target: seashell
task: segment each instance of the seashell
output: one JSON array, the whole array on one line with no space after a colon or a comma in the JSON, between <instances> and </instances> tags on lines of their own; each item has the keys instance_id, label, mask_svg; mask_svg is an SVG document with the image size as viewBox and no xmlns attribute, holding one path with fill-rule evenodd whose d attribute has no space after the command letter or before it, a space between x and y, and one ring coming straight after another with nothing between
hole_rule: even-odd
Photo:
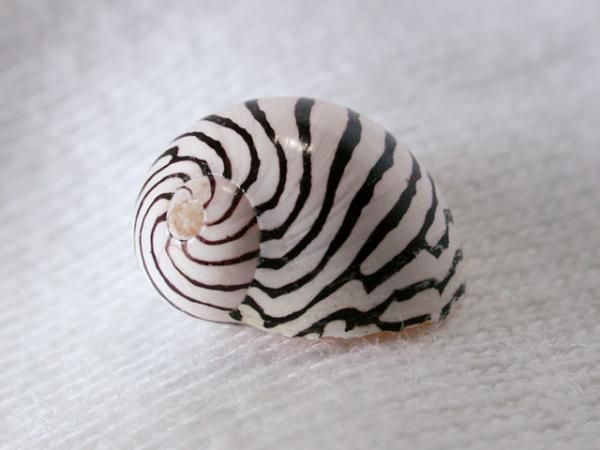
<instances>
[{"instance_id":1,"label":"seashell","mask_svg":"<svg viewBox=\"0 0 600 450\"><path fill-rule=\"evenodd\" d=\"M157 291L174 307L194 317L215 321L240 323L287 336L323 337L354 337L385 331L399 331L408 327L444 319L466 288L460 265L464 255L455 234L452 215L433 180L407 149L397 144L394 137L372 121L344 107L314 99L285 97L254 100L200 120L187 132L177 137L154 163L137 199L134 231L136 251L141 264Z\"/></svg>"}]
</instances>

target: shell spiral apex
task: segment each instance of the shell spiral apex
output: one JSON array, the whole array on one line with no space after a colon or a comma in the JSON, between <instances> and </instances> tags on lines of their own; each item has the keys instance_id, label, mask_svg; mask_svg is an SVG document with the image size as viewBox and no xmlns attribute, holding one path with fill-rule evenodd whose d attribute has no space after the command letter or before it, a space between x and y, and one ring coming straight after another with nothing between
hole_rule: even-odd
<instances>
[{"instance_id":1,"label":"shell spiral apex","mask_svg":"<svg viewBox=\"0 0 600 450\"><path fill-rule=\"evenodd\" d=\"M434 181L408 150L397 144L395 138L375 123L346 108L310 98L283 97L254 100L198 121L191 130L177 137L152 166L138 196L135 213L134 237L137 256L155 289L176 308L192 316L214 321L241 323L288 336L324 337L355 337L383 331L399 331L407 327L443 319L466 290L462 267L463 253L455 233L452 216Z\"/></svg>"}]
</instances>

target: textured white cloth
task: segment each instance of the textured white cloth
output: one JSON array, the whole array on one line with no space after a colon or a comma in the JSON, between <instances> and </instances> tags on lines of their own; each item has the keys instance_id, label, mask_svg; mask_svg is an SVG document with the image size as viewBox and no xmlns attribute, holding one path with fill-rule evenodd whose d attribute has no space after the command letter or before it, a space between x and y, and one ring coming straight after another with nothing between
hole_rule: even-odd
<instances>
[{"instance_id":1,"label":"textured white cloth","mask_svg":"<svg viewBox=\"0 0 600 450\"><path fill-rule=\"evenodd\" d=\"M600 425L600 5L598 1L302 2L14 1L0 3L0 356L0 448L303 449L598 448ZM376 120L409 146L440 183L465 241L470 273L468 294L443 327L409 338L344 343L281 338L250 329L193 320L172 308L151 289L133 257L131 228L133 203L148 166L171 139L199 117L252 97L287 94L312 96L344 104Z\"/></svg>"}]
</instances>

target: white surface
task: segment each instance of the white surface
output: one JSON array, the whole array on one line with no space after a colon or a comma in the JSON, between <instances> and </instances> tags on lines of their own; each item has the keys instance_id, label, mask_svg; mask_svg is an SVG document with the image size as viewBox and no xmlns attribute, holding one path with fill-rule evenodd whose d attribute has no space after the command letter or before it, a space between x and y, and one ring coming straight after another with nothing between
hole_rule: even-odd
<instances>
[{"instance_id":1,"label":"white surface","mask_svg":"<svg viewBox=\"0 0 600 450\"><path fill-rule=\"evenodd\" d=\"M593 2L484 2L383 3L368 2L245 2L231 3L3 1L0 7L0 271L0 443L3 448L201 448L205 449L354 448L596 448L600 429L600 193L600 85L600 3ZM194 321L158 299L136 266L131 240L132 205L145 171L166 142L200 116L252 97L281 94L305 94L348 105L381 123L412 148L444 190L465 240L471 271L469 291L461 307L440 330L416 338L342 345L272 337L250 329Z\"/></svg>"}]
</instances>

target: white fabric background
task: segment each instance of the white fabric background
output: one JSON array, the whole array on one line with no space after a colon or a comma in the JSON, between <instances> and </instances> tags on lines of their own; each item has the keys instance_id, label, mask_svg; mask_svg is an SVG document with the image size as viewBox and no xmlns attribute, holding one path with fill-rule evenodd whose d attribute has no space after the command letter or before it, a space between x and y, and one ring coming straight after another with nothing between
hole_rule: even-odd
<instances>
[{"instance_id":1,"label":"white fabric background","mask_svg":"<svg viewBox=\"0 0 600 450\"><path fill-rule=\"evenodd\" d=\"M275 449L599 448L600 422L600 3L596 1L320 2L30 1L0 2L0 423L0 447L8 449L34 448ZM360 341L345 344L284 339L244 328L194 321L158 298L137 267L132 251L131 227L133 202L148 166L172 137L203 115L252 97L288 94L314 96L346 105L376 120L409 146L442 186L466 243L471 283L461 306L439 330L378 343Z\"/></svg>"}]
</instances>

